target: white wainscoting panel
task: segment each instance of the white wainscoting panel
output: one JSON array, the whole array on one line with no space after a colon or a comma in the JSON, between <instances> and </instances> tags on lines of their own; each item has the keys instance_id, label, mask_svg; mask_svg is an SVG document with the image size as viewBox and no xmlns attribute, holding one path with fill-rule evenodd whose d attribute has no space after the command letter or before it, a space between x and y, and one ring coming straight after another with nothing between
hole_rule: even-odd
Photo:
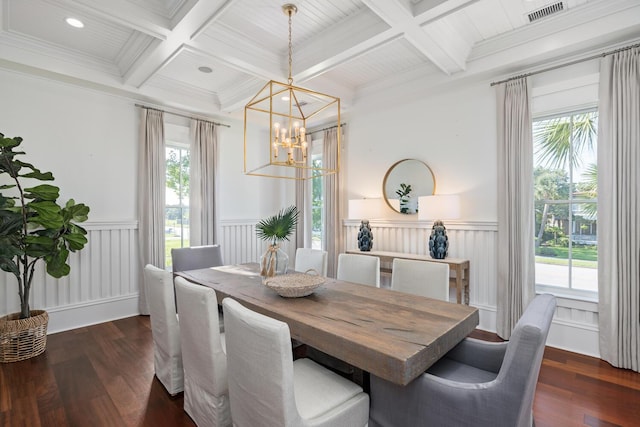
<instances>
[{"instance_id":1,"label":"white wainscoting panel","mask_svg":"<svg viewBox=\"0 0 640 427\"><path fill-rule=\"evenodd\" d=\"M477 307L496 307L495 287L496 279L496 270L495 265L497 234L495 223L452 223L445 223L449 240L449 257L466 259L470 260L470 303ZM409 253L413 254L428 255L428 241L431 230L431 224L412 222L401 222L379 221L372 220L370 224L372 228L373 240L373 250ZM357 237L360 221L345 220L345 242L347 250L357 250Z\"/></svg>"},{"instance_id":2,"label":"white wainscoting panel","mask_svg":"<svg viewBox=\"0 0 640 427\"><path fill-rule=\"evenodd\" d=\"M497 280L497 224L490 222L477 222L445 221L449 240L449 257L470 259L470 304L480 309L480 329L496 332ZM598 344L598 322L597 303L558 298L558 306L548 338L548 345L592 356L599 357ZM373 237L373 250L410 253L424 255L428 255L428 239L431 232L431 224L414 221L402 221L370 220ZM357 250L357 236L360 224L359 220L344 220L344 231L346 250Z\"/></svg>"},{"instance_id":3,"label":"white wainscoting panel","mask_svg":"<svg viewBox=\"0 0 640 427\"><path fill-rule=\"evenodd\" d=\"M82 224L87 230L88 243L82 251L71 253L69 259L71 270L69 275L60 279L56 279L46 274L44 262L40 261L36 267L36 274L33 281L30 305L32 309L46 309L50 314L49 333L57 332L138 314L138 275L137 222L96 222ZM14 275L1 271L0 276L2 283L0 309L0 316L19 311L19 301L16 281Z\"/></svg>"},{"instance_id":4,"label":"white wainscoting panel","mask_svg":"<svg viewBox=\"0 0 640 427\"><path fill-rule=\"evenodd\" d=\"M89 242L82 251L70 255L71 274L67 277L56 279L46 275L43 262L38 265L31 300L31 308L46 309L50 315L49 333L66 330L138 314L138 267L137 222L86 223ZM480 328L495 332L497 275L496 261L497 243L496 223L448 221L446 225L450 243L449 257L470 259L470 303L480 309ZM598 357L598 320L597 303L559 298L557 311L549 336L548 345ZM404 221L374 221L370 221L374 238L374 250L427 254L430 224ZM220 242L225 264L258 262L268 244L256 238L255 225L259 220L247 220L225 220L220 222ZM17 288L14 276L0 270L0 316L19 311ZM344 220L345 249L357 250L357 235L360 222L356 220ZM295 255L295 242L284 242L282 246L289 256L292 267Z\"/></svg>"},{"instance_id":5,"label":"white wainscoting panel","mask_svg":"<svg viewBox=\"0 0 640 427\"><path fill-rule=\"evenodd\" d=\"M262 255L266 250L268 243L257 238L255 226L260 221L257 219L248 219L246 220L221 220L219 226L219 235L218 244L220 244L223 255L223 260L225 264L235 264L255 262L259 262ZM289 257L289 267L293 266L295 254L295 241L286 241L281 244L281 248L286 252Z\"/></svg>"}]
</instances>

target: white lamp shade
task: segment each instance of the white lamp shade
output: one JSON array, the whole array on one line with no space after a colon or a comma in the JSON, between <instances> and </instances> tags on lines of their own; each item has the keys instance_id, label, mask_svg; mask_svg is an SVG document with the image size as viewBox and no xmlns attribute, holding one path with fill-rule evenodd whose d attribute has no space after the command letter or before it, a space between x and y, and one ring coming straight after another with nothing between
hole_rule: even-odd
<instances>
[{"instance_id":1,"label":"white lamp shade","mask_svg":"<svg viewBox=\"0 0 640 427\"><path fill-rule=\"evenodd\" d=\"M384 217L384 201L380 198L372 198L370 199L353 199L348 201L348 215L350 219L375 219Z\"/></svg>"},{"instance_id":2,"label":"white lamp shade","mask_svg":"<svg viewBox=\"0 0 640 427\"><path fill-rule=\"evenodd\" d=\"M419 198L418 207L418 220L441 220L456 219L460 217L460 199L458 195L432 195Z\"/></svg>"}]
</instances>

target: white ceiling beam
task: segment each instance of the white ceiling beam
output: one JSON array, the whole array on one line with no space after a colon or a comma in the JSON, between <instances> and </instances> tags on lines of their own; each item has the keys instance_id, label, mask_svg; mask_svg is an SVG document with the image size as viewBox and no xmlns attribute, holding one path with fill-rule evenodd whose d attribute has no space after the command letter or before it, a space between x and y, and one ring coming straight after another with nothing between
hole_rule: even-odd
<instances>
[{"instance_id":1,"label":"white ceiling beam","mask_svg":"<svg viewBox=\"0 0 640 427\"><path fill-rule=\"evenodd\" d=\"M281 64L281 59L270 51L266 50L232 28L220 23L215 27L200 34L197 38L192 40L189 45L194 52L211 58L239 71L265 80L278 79L283 79ZM210 48L215 45L215 49Z\"/></svg>"},{"instance_id":2,"label":"white ceiling beam","mask_svg":"<svg viewBox=\"0 0 640 427\"><path fill-rule=\"evenodd\" d=\"M320 84L330 93L335 93L319 76L329 70L374 48L397 38L399 34L394 31L389 31L389 27L368 9L329 28L303 46L294 46L293 73L294 85L313 80L314 85ZM200 54L208 56L230 67L260 79L258 83L250 83L238 88L230 88L219 94L223 111L231 111L243 107L267 81L272 80L286 82L287 70L282 68L287 56L280 57L252 42L231 28L224 25L219 25L203 33L189 45ZM352 93L343 86L339 85L340 93ZM208 46L216 45L216 51L212 54ZM353 44L345 49L345 40ZM352 94L347 98L352 99Z\"/></svg>"},{"instance_id":3,"label":"white ceiling beam","mask_svg":"<svg viewBox=\"0 0 640 427\"><path fill-rule=\"evenodd\" d=\"M450 74L464 70L466 58L469 48L462 50L453 49L455 45L463 44L462 39L444 44L442 38L433 36L429 31L424 31L414 16L410 6L403 0L364 0L362 2L394 29L402 33L407 40L419 51L445 73ZM444 9L442 13L448 13L449 9ZM460 38L453 33L452 37ZM422 16L428 12L424 11Z\"/></svg>"},{"instance_id":4,"label":"white ceiling beam","mask_svg":"<svg viewBox=\"0 0 640 427\"><path fill-rule=\"evenodd\" d=\"M295 81L302 82L312 79L346 62L362 55L400 37L401 33L389 26L370 10L366 9L339 23L330 27L301 46L299 45L294 46L293 71Z\"/></svg>"},{"instance_id":5,"label":"white ceiling beam","mask_svg":"<svg viewBox=\"0 0 640 427\"><path fill-rule=\"evenodd\" d=\"M417 23L421 25L437 19L440 19L448 15L472 4L480 0L423 0L413 6L412 11Z\"/></svg>"},{"instance_id":6,"label":"white ceiling beam","mask_svg":"<svg viewBox=\"0 0 640 427\"><path fill-rule=\"evenodd\" d=\"M249 100L252 99L265 84L266 82L262 80L251 80L235 86L218 94L221 105L221 111L231 113L236 112L243 109ZM327 79L323 75L314 79L312 83L303 86L304 88L324 93L333 94L340 93L341 105L342 109L348 108L353 103L355 96L355 92L353 88L346 87L338 82Z\"/></svg>"},{"instance_id":7,"label":"white ceiling beam","mask_svg":"<svg viewBox=\"0 0 640 427\"><path fill-rule=\"evenodd\" d=\"M357 102L364 108L375 104L383 97L385 102L404 102L421 97L436 90L447 90L461 80L471 81L475 79L486 82L548 67L562 64L640 41L640 24L637 18L640 14L640 3L636 0L622 0L614 4L607 1L603 2L586 3L580 10L575 10L570 14L563 14L491 39L476 45L469 58L465 72L450 76L434 73L430 74L428 69L416 68L403 73L385 78L358 89Z\"/></svg>"},{"instance_id":8,"label":"white ceiling beam","mask_svg":"<svg viewBox=\"0 0 640 427\"><path fill-rule=\"evenodd\" d=\"M150 49L151 51L141 56L125 75L124 80L126 84L139 88L152 76L159 71L177 54L178 50L188 44L202 29L203 25L209 24L217 19L224 11L230 7L234 0L218 0L214 1L208 0L199 0L183 18L172 30L165 40Z\"/></svg>"}]
</instances>

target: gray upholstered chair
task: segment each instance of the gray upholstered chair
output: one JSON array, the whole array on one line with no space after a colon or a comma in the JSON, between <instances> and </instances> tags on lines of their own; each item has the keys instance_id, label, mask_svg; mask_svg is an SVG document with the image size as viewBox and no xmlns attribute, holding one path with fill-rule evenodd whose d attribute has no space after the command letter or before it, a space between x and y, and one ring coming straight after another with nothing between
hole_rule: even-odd
<instances>
[{"instance_id":1,"label":"gray upholstered chair","mask_svg":"<svg viewBox=\"0 0 640 427\"><path fill-rule=\"evenodd\" d=\"M173 272L177 272L221 266L224 265L220 245L215 245L197 246L171 249L172 263ZM219 307L219 320L220 332L224 332L224 326L221 307Z\"/></svg>"},{"instance_id":2,"label":"gray upholstered chair","mask_svg":"<svg viewBox=\"0 0 640 427\"><path fill-rule=\"evenodd\" d=\"M149 264L144 267L144 280L149 310L154 350L154 368L156 376L166 389L169 394L174 395L183 391L183 368L180 341L180 328L176 314L172 273Z\"/></svg>"},{"instance_id":3,"label":"gray upholstered chair","mask_svg":"<svg viewBox=\"0 0 640 427\"><path fill-rule=\"evenodd\" d=\"M361 284L380 287L380 259L377 257L364 255L340 253L338 258L336 279Z\"/></svg>"},{"instance_id":4,"label":"gray upholstered chair","mask_svg":"<svg viewBox=\"0 0 640 427\"><path fill-rule=\"evenodd\" d=\"M401 259L395 258L393 262L391 285L391 289L397 290L403 292L441 300L448 301L449 295L449 264L427 261Z\"/></svg>"},{"instance_id":5,"label":"gray upholstered chair","mask_svg":"<svg viewBox=\"0 0 640 427\"><path fill-rule=\"evenodd\" d=\"M229 393L234 427L281 427L285 426L308 427L363 427L368 423L369 399L361 387L307 359L293 361L288 324L252 311L231 298L225 298L223 302L229 371Z\"/></svg>"},{"instance_id":6,"label":"gray upholstered chair","mask_svg":"<svg viewBox=\"0 0 640 427\"><path fill-rule=\"evenodd\" d=\"M532 425L532 409L535 390L549 328L555 311L556 301L552 295L544 294L536 297L529 305L516 325L509 342L493 343L467 338L424 373L404 388L371 375L371 392L370 427L418 427L422 426L453 427L473 426L478 427L523 427Z\"/></svg>"},{"instance_id":7,"label":"gray upholstered chair","mask_svg":"<svg viewBox=\"0 0 640 427\"><path fill-rule=\"evenodd\" d=\"M213 289L191 283L180 277L175 277L175 283L181 332L180 337L184 371L184 409L197 426L226 427L231 425L227 375L227 359L225 351L225 335L221 333L218 323L216 294Z\"/></svg>"},{"instance_id":8,"label":"gray upholstered chair","mask_svg":"<svg viewBox=\"0 0 640 427\"><path fill-rule=\"evenodd\" d=\"M298 248L296 253L294 269L299 272L306 272L309 270L315 270L318 275L327 276L328 260L327 251L307 248Z\"/></svg>"},{"instance_id":9,"label":"gray upholstered chair","mask_svg":"<svg viewBox=\"0 0 640 427\"><path fill-rule=\"evenodd\" d=\"M199 246L179 248L173 248L171 251L173 272L176 272L213 267L222 266L223 262L220 245L208 245L206 246Z\"/></svg>"}]
</instances>

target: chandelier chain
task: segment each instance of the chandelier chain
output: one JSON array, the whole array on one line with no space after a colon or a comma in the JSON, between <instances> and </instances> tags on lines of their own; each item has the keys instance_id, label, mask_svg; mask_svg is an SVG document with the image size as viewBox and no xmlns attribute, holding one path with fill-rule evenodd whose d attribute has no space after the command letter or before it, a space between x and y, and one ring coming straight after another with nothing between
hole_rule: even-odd
<instances>
[{"instance_id":1,"label":"chandelier chain","mask_svg":"<svg viewBox=\"0 0 640 427\"><path fill-rule=\"evenodd\" d=\"M288 29L289 33L288 38L288 72L289 70L288 78L288 82L290 86L293 82L292 75L292 10L288 10Z\"/></svg>"},{"instance_id":2,"label":"chandelier chain","mask_svg":"<svg viewBox=\"0 0 640 427\"><path fill-rule=\"evenodd\" d=\"M287 2L281 9L288 18L288 84L271 79L245 107L244 124L244 174L270 177L303 180L338 173L340 150L340 136L339 132L336 149L336 163L330 167L322 167L309 162L311 158L310 151L311 133L306 131L310 126L319 127L319 121L332 120L334 114L338 115L336 127L340 128L340 98L298 87L293 86L293 50L292 27L293 16L298 10L296 5ZM262 143L254 144L253 139L248 143L248 114L258 119L263 116L262 125L268 132L268 149L258 148ZM293 173L290 168L294 168L297 172Z\"/></svg>"}]
</instances>

